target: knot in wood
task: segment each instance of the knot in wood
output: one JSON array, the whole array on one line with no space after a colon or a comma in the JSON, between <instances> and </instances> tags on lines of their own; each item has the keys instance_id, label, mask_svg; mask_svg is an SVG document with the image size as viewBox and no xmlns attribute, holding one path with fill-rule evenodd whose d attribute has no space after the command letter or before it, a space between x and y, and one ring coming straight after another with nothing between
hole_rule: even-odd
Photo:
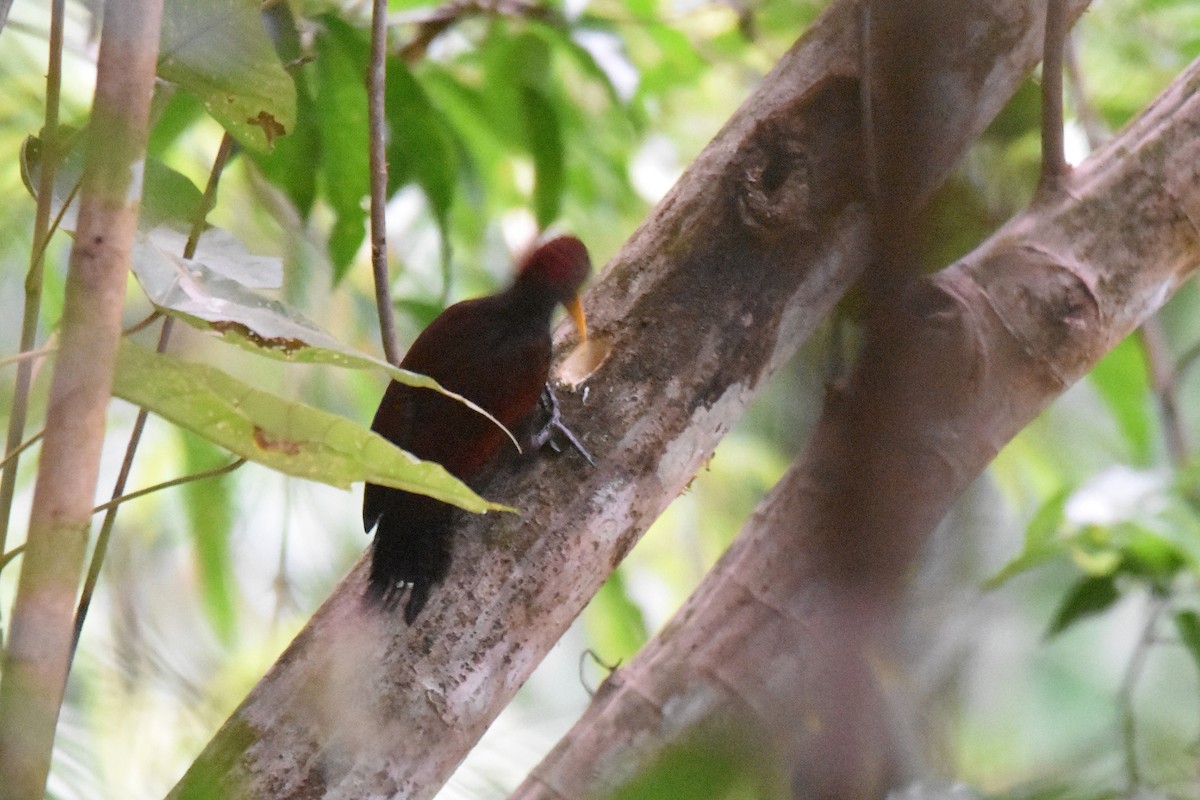
<instances>
[{"instance_id":1,"label":"knot in wood","mask_svg":"<svg viewBox=\"0 0 1200 800\"><path fill-rule=\"evenodd\" d=\"M812 205L811 170L806 147L793 140L778 126L765 124L743 153L741 168L735 172L737 183L734 189L734 205L739 222L757 237L769 240L778 238L787 233L811 231Z\"/></svg>"}]
</instances>

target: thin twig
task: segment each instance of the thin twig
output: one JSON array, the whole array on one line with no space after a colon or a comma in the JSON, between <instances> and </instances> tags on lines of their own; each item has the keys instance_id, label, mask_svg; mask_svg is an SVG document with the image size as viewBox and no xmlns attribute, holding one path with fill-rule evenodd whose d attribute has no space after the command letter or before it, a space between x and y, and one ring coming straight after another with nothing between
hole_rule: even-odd
<instances>
[{"instance_id":1,"label":"thin twig","mask_svg":"<svg viewBox=\"0 0 1200 800\"><path fill-rule=\"evenodd\" d=\"M38 442L46 435L44 429L33 436L27 439L5 457L0 463L0 468L4 468L11 462L15 460L22 452Z\"/></svg>"},{"instance_id":2,"label":"thin twig","mask_svg":"<svg viewBox=\"0 0 1200 800\"><path fill-rule=\"evenodd\" d=\"M113 499L96 509L105 512L75 615L73 649L77 648L83 625L86 618L111 536L120 503L129 498L123 496L124 491L148 416L146 409L140 409L134 423L121 467L112 494ZM182 255L189 259L193 257L205 226L208 213L215 204L216 192L222 172L232 150L233 138L226 132L215 157L208 182ZM165 352L173 327L174 319L166 317L161 328L157 352ZM154 316L149 319L135 328L144 327ZM139 495L164 486L134 494Z\"/></svg>"},{"instance_id":3,"label":"thin twig","mask_svg":"<svg viewBox=\"0 0 1200 800\"><path fill-rule=\"evenodd\" d=\"M124 336L130 336L141 331L163 316L163 312L156 307L147 317L122 331Z\"/></svg>"},{"instance_id":4,"label":"thin twig","mask_svg":"<svg viewBox=\"0 0 1200 800\"><path fill-rule=\"evenodd\" d=\"M1167 598L1154 597L1146 622L1139 636L1118 692L1117 702L1120 709L1122 745L1124 752L1128 796L1133 797L1137 795L1141 782L1136 745L1136 728L1133 695L1145 665L1149 651L1154 642L1157 624L1169 602Z\"/></svg>"},{"instance_id":5,"label":"thin twig","mask_svg":"<svg viewBox=\"0 0 1200 800\"><path fill-rule=\"evenodd\" d=\"M20 347L22 353L33 350L36 341L43 285L44 253L50 234L50 213L53 197L53 187L61 154L60 149L59 113L65 0L52 0L44 125L42 132L43 147L29 269L25 284L25 300ZM0 552L4 552L15 489L18 461L14 454L24 436L33 369L32 361L21 361L18 368L5 444L6 465L0 478Z\"/></svg>"},{"instance_id":6,"label":"thin twig","mask_svg":"<svg viewBox=\"0 0 1200 800\"><path fill-rule=\"evenodd\" d=\"M94 508L95 513L114 510L120 504L157 492L188 483L220 476L231 472L239 468L247 462L247 458L241 457L229 463L215 468L194 473L153 485L112 499Z\"/></svg>"},{"instance_id":7,"label":"thin twig","mask_svg":"<svg viewBox=\"0 0 1200 800\"><path fill-rule=\"evenodd\" d=\"M413 37L399 49L399 57L405 64L413 64L424 58L433 41L462 20L479 16L505 17L515 19L535 19L552 21L560 15L544 3L527 0L452 0L432 9L393 17L393 22L416 25Z\"/></svg>"},{"instance_id":8,"label":"thin twig","mask_svg":"<svg viewBox=\"0 0 1200 800\"><path fill-rule=\"evenodd\" d=\"M25 550L27 544L23 543L0 556L0 570L2 570Z\"/></svg>"},{"instance_id":9,"label":"thin twig","mask_svg":"<svg viewBox=\"0 0 1200 800\"><path fill-rule=\"evenodd\" d=\"M0 360L0 368L15 363L19 363L28 360L35 360L46 356L56 351L58 346L48 346L35 350L31 350L1 359ZM7 457L4 461L0 461L0 466L7 463Z\"/></svg>"},{"instance_id":10,"label":"thin twig","mask_svg":"<svg viewBox=\"0 0 1200 800\"><path fill-rule=\"evenodd\" d=\"M1166 339L1166 334L1160 319L1157 315L1147 319L1139 329L1139 337L1148 367L1151 385L1158 402L1165 439L1172 464L1177 468L1184 468L1189 458L1188 436L1178 406L1178 374L1172 362Z\"/></svg>"},{"instance_id":11,"label":"thin twig","mask_svg":"<svg viewBox=\"0 0 1200 800\"><path fill-rule=\"evenodd\" d=\"M402 357L399 348L390 288L386 239L386 213L388 168L385 149L385 97L387 42L387 0L374 0L373 7L371 37L371 59L368 78L368 101L369 125L371 254L377 307L383 351L389 363L398 365Z\"/></svg>"},{"instance_id":12,"label":"thin twig","mask_svg":"<svg viewBox=\"0 0 1200 800\"><path fill-rule=\"evenodd\" d=\"M1068 173L1068 166L1065 158L1063 92L1063 55L1067 31L1065 0L1047 0L1047 4L1042 71L1042 112L1041 125L1042 163L1038 190L1040 194L1053 193L1061 189L1064 176Z\"/></svg>"}]
</instances>

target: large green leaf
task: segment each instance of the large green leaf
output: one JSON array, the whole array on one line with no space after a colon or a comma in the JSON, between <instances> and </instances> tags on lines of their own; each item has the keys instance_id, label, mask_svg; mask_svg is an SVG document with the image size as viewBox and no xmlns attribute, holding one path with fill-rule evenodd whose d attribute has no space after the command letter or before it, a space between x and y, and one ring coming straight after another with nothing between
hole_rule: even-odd
<instances>
[{"instance_id":1,"label":"large green leaf","mask_svg":"<svg viewBox=\"0 0 1200 800\"><path fill-rule=\"evenodd\" d=\"M363 202L369 193L369 136L367 94L365 82L369 51L366 40L348 25L333 17L322 18L327 30L317 39L317 88L315 97L321 150L321 190L336 214L329 241L329 252L335 271L335 282L343 277L363 241L367 214Z\"/></svg>"},{"instance_id":2,"label":"large green leaf","mask_svg":"<svg viewBox=\"0 0 1200 800\"><path fill-rule=\"evenodd\" d=\"M388 442L385 438L344 418L258 390L213 367L185 362L125 341L119 353L113 393L191 431L232 452L286 474L349 489L352 482L365 481L427 495L470 511L513 510L480 498L438 464L422 461Z\"/></svg>"},{"instance_id":3,"label":"large green leaf","mask_svg":"<svg viewBox=\"0 0 1200 800\"><path fill-rule=\"evenodd\" d=\"M251 287L278 285L278 260L249 254L235 238L210 229L201 237L196 259L185 259L177 254L182 248L182 236L171 229L157 229L146 235L139 234L133 253L133 271L152 302L162 311L199 329L217 332L227 341L278 360L303 363L321 363L357 369L377 369L387 372L393 379L411 386L431 389L455 398L496 423L516 445L516 439L492 415L459 395L444 389L433 379L398 367L350 348L290 306L251 291Z\"/></svg>"},{"instance_id":4,"label":"large green leaf","mask_svg":"<svg viewBox=\"0 0 1200 800\"><path fill-rule=\"evenodd\" d=\"M258 0L167 0L164 4L158 73L164 79L178 84L197 96L211 115L242 144L256 150L270 150L276 138L291 132L295 122L295 88L265 32Z\"/></svg>"}]
</instances>

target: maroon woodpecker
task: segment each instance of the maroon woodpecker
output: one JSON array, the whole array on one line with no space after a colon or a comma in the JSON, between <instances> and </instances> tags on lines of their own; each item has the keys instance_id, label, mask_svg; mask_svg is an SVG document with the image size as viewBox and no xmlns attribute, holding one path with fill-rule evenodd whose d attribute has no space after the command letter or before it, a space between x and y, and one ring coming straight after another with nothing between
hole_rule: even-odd
<instances>
[{"instance_id":1,"label":"maroon woodpecker","mask_svg":"<svg viewBox=\"0 0 1200 800\"><path fill-rule=\"evenodd\" d=\"M557 305L564 305L584 340L587 326L577 292L591 269L584 243L571 235L548 240L530 253L520 264L513 284L501 293L454 304L441 313L415 340L399 366L428 376L486 410L511 431L519 430L529 420L547 383L551 356L550 320ZM364 492L363 517L365 531L375 530L367 597L387 609L395 606L410 586L404 617L410 625L424 606L433 587L443 581L450 567L452 506L426 496L368 483ZM439 463L460 480L468 481L497 455L508 438L493 422L459 402L435 391L393 382L387 388L370 428L419 458Z\"/></svg>"}]
</instances>

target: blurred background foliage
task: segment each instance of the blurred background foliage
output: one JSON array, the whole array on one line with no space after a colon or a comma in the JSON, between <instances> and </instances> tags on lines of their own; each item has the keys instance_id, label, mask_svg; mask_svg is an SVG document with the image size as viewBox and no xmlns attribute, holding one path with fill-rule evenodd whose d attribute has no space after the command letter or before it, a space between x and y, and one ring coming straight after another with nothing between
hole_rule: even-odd
<instances>
[{"instance_id":1,"label":"blurred background foliage","mask_svg":"<svg viewBox=\"0 0 1200 800\"><path fill-rule=\"evenodd\" d=\"M1195 797L1200 788L1200 476L1195 444L1200 432L1200 292L1184 286L1146 331L1130 338L1005 449L939 531L915 580L896 706L909 718L914 764L995 797ZM389 63L389 241L402 341L406 342L447 303L503 285L516 251L547 225L575 231L603 265L740 102L825 4L798 0L506 0L444 4L390 2L392 57ZM49 789L54 798L150 798L162 795L366 546L357 496L250 465L230 475L151 495L123 506L70 682ZM853 351L854 321L829 322L778 378L612 578L441 793L443 798L503 797L565 731L611 666L630 658L685 598L804 443L825 389ZM210 221L234 233L251 251L282 258L285 283L276 294L357 351L379 352L365 231L367 3L293 0L270 5L263 14L279 59L296 85L296 127L270 151L237 150ZM1076 29L1071 56L1068 142L1075 161L1125 123L1200 51L1200 6L1190 0L1096 0ZM11 199L0 207L0 356L16 352L34 207L19 175L21 143L42 126L48 13L43 3L16 0L0 40L0 192ZM1029 199L1037 179L1038 113L1036 78L1024 85L934 199L924 249L931 270L965 253ZM264 389L366 423L385 384L382 375L265 360L193 329L178 330L171 351L221 368ZM163 87L150 152L201 189L223 132L194 90ZM132 489L226 462L229 454L153 416L130 479ZM91 3L68 3L62 121L85 124L97 51ZM70 238L59 234L49 248L40 342L54 334ZM136 411L114 401L100 493L111 486ZM21 464L10 548L20 543L36 466L36 448ZM11 564L0 575L0 623L7 618L18 571ZM142 320L151 306L131 279L127 320ZM196 10L255 9L251 1L196 0ZM12 404L14 367L0 367L0 408ZM48 376L38 369L31 419L42 412Z\"/></svg>"}]
</instances>

